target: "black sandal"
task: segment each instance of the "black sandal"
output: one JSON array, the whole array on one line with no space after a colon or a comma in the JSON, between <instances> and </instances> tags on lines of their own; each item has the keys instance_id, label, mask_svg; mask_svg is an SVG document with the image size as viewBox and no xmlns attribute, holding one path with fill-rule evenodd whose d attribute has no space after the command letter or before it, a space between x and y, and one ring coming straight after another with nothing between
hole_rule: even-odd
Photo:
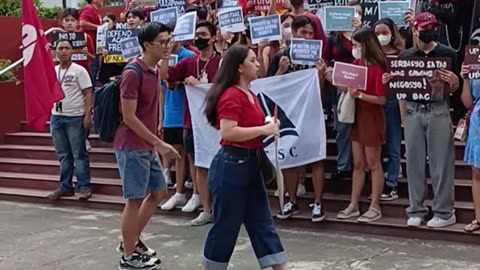
<instances>
[{"instance_id":1,"label":"black sandal","mask_svg":"<svg viewBox=\"0 0 480 270\"><path fill-rule=\"evenodd\" d=\"M472 233L480 229L480 222L477 220L472 221L470 224L469 224L464 227L465 232Z\"/></svg>"}]
</instances>

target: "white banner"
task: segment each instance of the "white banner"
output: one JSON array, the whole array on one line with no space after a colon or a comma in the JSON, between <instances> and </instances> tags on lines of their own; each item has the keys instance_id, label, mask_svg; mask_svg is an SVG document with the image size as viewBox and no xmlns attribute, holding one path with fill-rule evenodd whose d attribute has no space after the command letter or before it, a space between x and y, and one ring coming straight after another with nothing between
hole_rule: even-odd
<instances>
[{"instance_id":1,"label":"white banner","mask_svg":"<svg viewBox=\"0 0 480 270\"><path fill-rule=\"evenodd\" d=\"M284 75L255 80L251 84L251 89L257 97L262 108L266 115L273 115L275 103L278 107L278 117L280 121L280 142L278 152L279 164L282 169L296 167L309 164L326 158L326 137L325 124L320 92L318 74L316 68L295 72ZM209 168L212 160L219 149L220 135L218 131L209 125L204 114L205 97L210 85L205 84L194 87L186 86L186 90L192 122L195 150L195 166ZM274 148L273 137L265 137L264 142L265 150L274 164Z\"/></svg>"}]
</instances>

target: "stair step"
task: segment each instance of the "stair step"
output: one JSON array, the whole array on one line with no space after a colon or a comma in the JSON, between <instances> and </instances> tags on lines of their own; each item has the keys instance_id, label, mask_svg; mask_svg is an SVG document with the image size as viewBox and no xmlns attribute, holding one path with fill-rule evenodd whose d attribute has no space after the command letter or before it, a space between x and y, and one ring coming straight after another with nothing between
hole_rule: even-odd
<instances>
[{"instance_id":1,"label":"stair step","mask_svg":"<svg viewBox=\"0 0 480 270\"><path fill-rule=\"evenodd\" d=\"M326 213L327 217L324 222L314 223L310 222L310 213L306 211L301 212L290 219L286 220L282 220L276 219L275 223L296 228L308 228L318 230L322 230L329 229L337 231L343 231L400 237L414 239L440 240L461 243L469 243L478 245L480 238L480 233L477 232L468 234L463 232L464 224L459 223L445 228L435 229L431 229L424 227L414 228L410 228L405 225L407 219L399 218L385 217L378 221L368 224L361 224L354 220L340 220L336 218L336 212L329 210ZM0 187L0 200L7 200L37 203L47 203L56 206L68 206L85 207L91 209L104 209L122 211L124 206L125 200L118 196L111 196L94 194L92 198L87 202L78 201L78 197L67 197L53 202L46 199L49 191L28 189ZM186 216L192 217L198 213L183 213L178 208L171 211L164 211L158 208L157 213L164 215ZM272 209L272 213L277 213L278 209L277 204L272 203L275 198L270 197Z\"/></svg>"},{"instance_id":2,"label":"stair step","mask_svg":"<svg viewBox=\"0 0 480 270\"><path fill-rule=\"evenodd\" d=\"M57 160L54 146L40 145L15 145L8 144L4 145L0 145L0 157L10 158L31 159L53 160ZM89 158L91 162L115 162L115 157L113 148L92 147L89 151Z\"/></svg>"},{"instance_id":3,"label":"stair step","mask_svg":"<svg viewBox=\"0 0 480 270\"><path fill-rule=\"evenodd\" d=\"M44 132L17 132L13 133L9 133L5 134L5 144L22 145L34 145L53 146L53 142L50 133ZM93 147L112 148L112 144L108 143L102 142L97 134L90 134L88 139Z\"/></svg>"},{"instance_id":4,"label":"stair step","mask_svg":"<svg viewBox=\"0 0 480 270\"><path fill-rule=\"evenodd\" d=\"M6 172L29 173L36 173L45 174L58 175L59 171L59 162L55 160L26 159L18 158L0 158L0 171ZM117 165L113 162L90 162L90 167L91 177L94 178L100 177L101 178L110 178L119 179L119 175Z\"/></svg>"}]
</instances>

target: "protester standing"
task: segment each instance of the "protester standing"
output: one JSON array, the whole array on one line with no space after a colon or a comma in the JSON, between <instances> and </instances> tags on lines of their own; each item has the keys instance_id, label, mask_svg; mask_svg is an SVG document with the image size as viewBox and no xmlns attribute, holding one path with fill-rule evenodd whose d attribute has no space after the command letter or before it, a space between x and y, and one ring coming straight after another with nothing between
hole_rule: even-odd
<instances>
[{"instance_id":1,"label":"protester standing","mask_svg":"<svg viewBox=\"0 0 480 270\"><path fill-rule=\"evenodd\" d=\"M233 252L242 222L248 233L259 264L262 269L270 267L276 270L282 270L287 268L282 245L274 227L265 186L261 172L261 157L265 155L262 142L263 136L279 135L279 127L275 121L265 124L264 114L254 93L249 90L249 83L256 79L259 66L255 53L245 45L234 45L227 51L222 64L206 97L205 113L210 124L220 131L222 147L214 158L210 167L208 182L213 195L213 226L209 232L205 243L203 264L205 270L223 270L227 269L230 258Z\"/></svg>"}]
</instances>

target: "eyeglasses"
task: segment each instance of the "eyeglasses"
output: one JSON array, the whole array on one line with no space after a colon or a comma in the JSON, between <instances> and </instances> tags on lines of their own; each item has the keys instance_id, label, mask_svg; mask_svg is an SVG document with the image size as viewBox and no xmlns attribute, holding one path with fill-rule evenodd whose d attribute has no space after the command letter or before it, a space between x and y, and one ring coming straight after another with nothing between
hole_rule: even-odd
<instances>
[{"instance_id":1,"label":"eyeglasses","mask_svg":"<svg viewBox=\"0 0 480 270\"><path fill-rule=\"evenodd\" d=\"M171 38L170 38L166 40L156 41L152 41L151 43L159 44L160 45L164 47L173 45L174 44L174 40Z\"/></svg>"}]
</instances>

